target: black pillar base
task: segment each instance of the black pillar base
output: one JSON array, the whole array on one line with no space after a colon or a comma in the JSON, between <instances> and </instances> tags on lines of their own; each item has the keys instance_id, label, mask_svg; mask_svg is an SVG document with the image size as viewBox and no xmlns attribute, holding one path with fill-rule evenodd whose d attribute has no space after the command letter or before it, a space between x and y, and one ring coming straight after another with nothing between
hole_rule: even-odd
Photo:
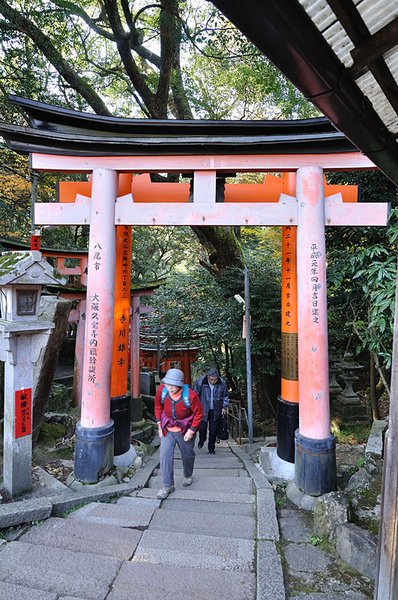
<instances>
[{"instance_id":1,"label":"black pillar base","mask_svg":"<svg viewBox=\"0 0 398 600\"><path fill-rule=\"evenodd\" d=\"M142 406L142 399L143 398L140 397L136 398L132 398L131 401L131 421L136 422L140 421L142 418L143 413Z\"/></svg>"},{"instance_id":2,"label":"black pillar base","mask_svg":"<svg viewBox=\"0 0 398 600\"><path fill-rule=\"evenodd\" d=\"M130 448L130 437L131 429L130 425L131 405L131 398L129 394L117 397L111 398L111 418L114 422L114 456L119 456L125 454Z\"/></svg>"},{"instance_id":3,"label":"black pillar base","mask_svg":"<svg viewBox=\"0 0 398 600\"><path fill-rule=\"evenodd\" d=\"M312 439L302 436L297 429L295 436L296 442L295 473L295 482L300 491L311 496L319 496L332 491L336 490L336 441L333 435L325 439Z\"/></svg>"},{"instance_id":4,"label":"black pillar base","mask_svg":"<svg viewBox=\"0 0 398 600\"><path fill-rule=\"evenodd\" d=\"M102 427L94 428L90 428L82 427L80 421L76 424L76 438L74 468L74 474L76 479L84 483L97 483L100 477L109 472L113 466L113 443L114 423L111 419L108 424Z\"/></svg>"},{"instance_id":5,"label":"black pillar base","mask_svg":"<svg viewBox=\"0 0 398 600\"><path fill-rule=\"evenodd\" d=\"M295 463L295 432L299 425L299 404L286 401L279 396L278 395L277 402L277 453L278 457L290 463Z\"/></svg>"}]
</instances>

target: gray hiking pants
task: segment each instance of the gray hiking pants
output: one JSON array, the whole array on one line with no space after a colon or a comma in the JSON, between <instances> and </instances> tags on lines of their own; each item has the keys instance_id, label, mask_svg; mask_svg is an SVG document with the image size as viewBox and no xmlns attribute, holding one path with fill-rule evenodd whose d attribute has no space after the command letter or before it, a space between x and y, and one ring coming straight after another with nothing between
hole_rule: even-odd
<instances>
[{"instance_id":1,"label":"gray hiking pants","mask_svg":"<svg viewBox=\"0 0 398 600\"><path fill-rule=\"evenodd\" d=\"M174 471L173 466L175 445L177 444L181 453L184 477L191 477L193 472L195 457L194 447L195 441L195 435L189 442L185 442L180 432L176 432L168 431L166 435L160 438L161 443L160 452L160 464L163 486L166 487L174 486Z\"/></svg>"}]
</instances>

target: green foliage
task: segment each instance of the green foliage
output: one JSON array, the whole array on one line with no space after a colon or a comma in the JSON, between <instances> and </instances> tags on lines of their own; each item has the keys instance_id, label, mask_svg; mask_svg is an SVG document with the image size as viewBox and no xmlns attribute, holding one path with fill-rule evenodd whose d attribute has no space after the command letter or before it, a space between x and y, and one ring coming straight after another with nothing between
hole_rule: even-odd
<instances>
[{"instance_id":1,"label":"green foliage","mask_svg":"<svg viewBox=\"0 0 398 600\"><path fill-rule=\"evenodd\" d=\"M351 351L358 355L365 350L376 353L384 369L389 369L391 365L392 340L394 317L398 229L398 208L392 208L387 228L364 227L350 228L330 228L327 232L330 341L335 346L344 350L349 346ZM342 174L329 177L333 183L361 183L362 200L391 202L395 205L397 201L395 188L382 174L373 172L364 174ZM362 207L366 211L366 201Z\"/></svg>"},{"instance_id":2,"label":"green foliage","mask_svg":"<svg viewBox=\"0 0 398 600\"><path fill-rule=\"evenodd\" d=\"M166 276L175 268L183 272L189 270L193 255L204 258L205 254L196 236L189 227L135 227L133 233L133 253L132 266L134 283L151 281L160 279Z\"/></svg>"},{"instance_id":3,"label":"green foliage","mask_svg":"<svg viewBox=\"0 0 398 600\"><path fill-rule=\"evenodd\" d=\"M369 423L345 424L341 423L340 419L334 418L331 422L331 432L336 438L337 443L351 445L355 445L367 443L369 436L371 427Z\"/></svg>"},{"instance_id":4,"label":"green foliage","mask_svg":"<svg viewBox=\"0 0 398 600\"><path fill-rule=\"evenodd\" d=\"M223 373L227 372L235 383L242 384L242 390L246 375L245 352L245 342L242 338L242 307L234 298L235 293L244 296L242 270L229 268L217 281L210 273L195 263L188 269L182 270L177 268L169 277L166 285L162 286L151 299L151 304L156 308L151 320L151 330L160 330L170 343L183 339L193 339L201 348L197 367L198 373L211 364L217 364ZM254 368L253 376L254 384L262 374L274 374L279 366L280 328L280 263L273 255L272 249L264 247L260 253L248 248L246 258L250 271L251 293L252 356L261 363L261 373Z\"/></svg>"},{"instance_id":5,"label":"green foliage","mask_svg":"<svg viewBox=\"0 0 398 600\"><path fill-rule=\"evenodd\" d=\"M311 535L309 539L309 543L314 546L319 546L323 542L323 538L317 535Z\"/></svg>"}]
</instances>

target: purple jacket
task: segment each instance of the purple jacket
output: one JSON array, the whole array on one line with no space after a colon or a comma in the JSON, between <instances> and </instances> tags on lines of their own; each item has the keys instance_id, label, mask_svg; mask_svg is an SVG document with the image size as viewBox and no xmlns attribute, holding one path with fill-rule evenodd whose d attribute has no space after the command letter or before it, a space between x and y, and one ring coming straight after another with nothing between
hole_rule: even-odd
<instances>
[{"instance_id":1,"label":"purple jacket","mask_svg":"<svg viewBox=\"0 0 398 600\"><path fill-rule=\"evenodd\" d=\"M191 426L193 420L194 414L191 415L191 416L181 420L176 420L171 417L166 416L164 410L161 415L161 419L160 421L163 433L169 427L180 427L182 436L184 435Z\"/></svg>"}]
</instances>

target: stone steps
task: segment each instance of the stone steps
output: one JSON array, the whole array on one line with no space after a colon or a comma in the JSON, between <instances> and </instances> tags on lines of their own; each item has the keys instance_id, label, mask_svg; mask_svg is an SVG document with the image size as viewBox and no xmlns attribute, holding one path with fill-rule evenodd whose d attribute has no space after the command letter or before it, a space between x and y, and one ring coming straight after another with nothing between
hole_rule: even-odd
<instances>
[{"instance_id":1,"label":"stone steps","mask_svg":"<svg viewBox=\"0 0 398 600\"><path fill-rule=\"evenodd\" d=\"M213 491L199 491L184 487L181 489L177 489L169 495L168 499L195 500L223 503L245 503L252 504L255 500L255 496L250 494L221 492ZM138 497L145 498L155 498L159 488L145 488L136 493Z\"/></svg>"},{"instance_id":2,"label":"stone steps","mask_svg":"<svg viewBox=\"0 0 398 600\"><path fill-rule=\"evenodd\" d=\"M21 542L68 550L75 552L87 553L111 557L123 560L129 559L133 554L142 535L142 531L105 524L99 524L79 519L72 519L50 518L40 526L32 528L20 538Z\"/></svg>"},{"instance_id":3,"label":"stone steps","mask_svg":"<svg viewBox=\"0 0 398 600\"><path fill-rule=\"evenodd\" d=\"M141 501L134 504L118 504L90 503L70 514L68 518L74 520L80 520L101 525L110 525L119 527L136 528L144 528L148 526L155 510L155 503L149 503L146 504Z\"/></svg>"},{"instance_id":4,"label":"stone steps","mask_svg":"<svg viewBox=\"0 0 398 600\"><path fill-rule=\"evenodd\" d=\"M109 591L110 586L118 573L123 561L112 558L68 550L17 541L6 544L0 554L0 581L57 594L61 597L72 596L86 600L104 600Z\"/></svg>"},{"instance_id":5,"label":"stone steps","mask_svg":"<svg viewBox=\"0 0 398 600\"><path fill-rule=\"evenodd\" d=\"M180 511L198 514L226 515L256 516L255 505L247 503L213 502L197 500L174 499L172 494L168 499L162 502L162 510L171 511Z\"/></svg>"},{"instance_id":6,"label":"stone steps","mask_svg":"<svg viewBox=\"0 0 398 600\"><path fill-rule=\"evenodd\" d=\"M162 484L158 469L145 488L120 498L114 503L91 502L72 513L65 519L52 517L40 526L31 527L18 541L0 545L0 600L58 600L163 600L168 597L177 600L207 600L216 594L221 599L235 600L282 600L284 596L279 557L272 540L278 540L278 532L272 516L275 511L272 489L257 489L256 496L250 467L234 456L227 447L221 447L215 457L198 451L192 486L182 487L182 460L175 459L176 490L163 502L155 498ZM259 578L255 571L260 549L271 566L258 594ZM258 527L259 501L262 515L269 523L266 529ZM256 538L261 538L256 549Z\"/></svg>"},{"instance_id":7,"label":"stone steps","mask_svg":"<svg viewBox=\"0 0 398 600\"><path fill-rule=\"evenodd\" d=\"M164 600L168 598L175 600L209 600L216 596L221 599L236 600L255 600L255 579L252 573L237 573L226 571L202 569L198 570L182 567L159 564L154 565L150 563L129 562L124 563L113 585L107 600Z\"/></svg>"},{"instance_id":8,"label":"stone steps","mask_svg":"<svg viewBox=\"0 0 398 600\"><path fill-rule=\"evenodd\" d=\"M253 490L253 486L252 481L248 478L226 477L215 478L215 477L198 476L196 472L194 471L191 485L189 486L189 490L201 491L205 492L212 491L227 493L231 492L235 494L251 494ZM162 486L162 480L160 476L158 476L150 479L148 487L160 489ZM182 483L183 479L182 473L179 473L175 478L175 486L179 489L183 487Z\"/></svg>"},{"instance_id":9,"label":"stone steps","mask_svg":"<svg viewBox=\"0 0 398 600\"><path fill-rule=\"evenodd\" d=\"M149 528L143 534L133 558L131 562L140 562L185 567L196 569L224 570L228 571L249 573L254 571L254 556L255 544L253 540L223 538L211 536L165 531L153 531ZM200 571L197 576L200 577Z\"/></svg>"},{"instance_id":10,"label":"stone steps","mask_svg":"<svg viewBox=\"0 0 398 600\"><path fill-rule=\"evenodd\" d=\"M198 519L190 512L157 509L154 514L149 527L149 531L161 531L165 532L169 531L178 533L199 534L205 536L252 540L255 536L256 522L254 516L248 516L219 514L215 517L214 513L202 513Z\"/></svg>"}]
</instances>

